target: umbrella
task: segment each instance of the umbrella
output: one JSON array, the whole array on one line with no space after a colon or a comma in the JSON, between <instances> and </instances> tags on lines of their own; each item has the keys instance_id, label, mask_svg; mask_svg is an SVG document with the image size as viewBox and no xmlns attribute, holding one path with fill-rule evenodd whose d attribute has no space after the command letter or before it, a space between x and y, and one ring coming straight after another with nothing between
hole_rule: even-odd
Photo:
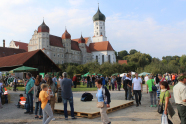
<instances>
[{"instance_id":1,"label":"umbrella","mask_svg":"<svg viewBox=\"0 0 186 124\"><path fill-rule=\"evenodd\" d=\"M117 76L119 74L120 76L120 73L115 73L111 75L113 76Z\"/></svg>"},{"instance_id":2,"label":"umbrella","mask_svg":"<svg viewBox=\"0 0 186 124\"><path fill-rule=\"evenodd\" d=\"M141 76L150 75L150 73L144 72L142 73L141 73L137 76Z\"/></svg>"},{"instance_id":3,"label":"umbrella","mask_svg":"<svg viewBox=\"0 0 186 124\"><path fill-rule=\"evenodd\" d=\"M29 67L25 66L21 66L21 67L16 68L10 71L9 72L9 73L22 72L27 72L34 71L38 71L38 69L36 68Z\"/></svg>"}]
</instances>

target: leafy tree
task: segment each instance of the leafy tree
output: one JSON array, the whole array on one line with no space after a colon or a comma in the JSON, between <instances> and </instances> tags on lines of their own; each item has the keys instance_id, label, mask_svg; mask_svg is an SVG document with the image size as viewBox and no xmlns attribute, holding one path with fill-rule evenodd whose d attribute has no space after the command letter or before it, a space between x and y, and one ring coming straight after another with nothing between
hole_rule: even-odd
<instances>
[{"instance_id":1,"label":"leafy tree","mask_svg":"<svg viewBox=\"0 0 186 124\"><path fill-rule=\"evenodd\" d=\"M122 59L125 55L126 56L130 54L125 50L118 52L118 56Z\"/></svg>"},{"instance_id":2,"label":"leafy tree","mask_svg":"<svg viewBox=\"0 0 186 124\"><path fill-rule=\"evenodd\" d=\"M135 52L139 52L137 50L133 49L131 49L129 53L131 55L137 53Z\"/></svg>"}]
</instances>

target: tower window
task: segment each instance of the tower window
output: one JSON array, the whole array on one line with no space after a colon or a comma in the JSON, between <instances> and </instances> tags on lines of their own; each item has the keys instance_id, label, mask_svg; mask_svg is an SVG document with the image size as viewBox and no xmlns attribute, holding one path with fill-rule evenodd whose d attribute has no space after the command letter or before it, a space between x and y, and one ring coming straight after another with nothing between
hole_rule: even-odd
<instances>
[{"instance_id":1,"label":"tower window","mask_svg":"<svg viewBox=\"0 0 186 124\"><path fill-rule=\"evenodd\" d=\"M101 28L102 30L102 27Z\"/></svg>"},{"instance_id":2,"label":"tower window","mask_svg":"<svg viewBox=\"0 0 186 124\"><path fill-rule=\"evenodd\" d=\"M98 31L97 34L98 36Z\"/></svg>"},{"instance_id":3,"label":"tower window","mask_svg":"<svg viewBox=\"0 0 186 124\"><path fill-rule=\"evenodd\" d=\"M108 62L110 63L111 62L110 59L110 54L108 57Z\"/></svg>"},{"instance_id":4,"label":"tower window","mask_svg":"<svg viewBox=\"0 0 186 124\"><path fill-rule=\"evenodd\" d=\"M97 28L98 30L98 27Z\"/></svg>"},{"instance_id":5,"label":"tower window","mask_svg":"<svg viewBox=\"0 0 186 124\"><path fill-rule=\"evenodd\" d=\"M102 36L102 31L101 34Z\"/></svg>"},{"instance_id":6,"label":"tower window","mask_svg":"<svg viewBox=\"0 0 186 124\"><path fill-rule=\"evenodd\" d=\"M96 62L98 62L98 56L96 56Z\"/></svg>"}]
</instances>

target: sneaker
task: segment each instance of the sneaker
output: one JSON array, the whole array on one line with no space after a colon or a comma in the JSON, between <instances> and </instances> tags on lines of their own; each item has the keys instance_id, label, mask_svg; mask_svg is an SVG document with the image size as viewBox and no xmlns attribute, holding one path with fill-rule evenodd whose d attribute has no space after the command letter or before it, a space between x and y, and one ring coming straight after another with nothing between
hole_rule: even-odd
<instances>
[{"instance_id":1,"label":"sneaker","mask_svg":"<svg viewBox=\"0 0 186 124\"><path fill-rule=\"evenodd\" d=\"M57 119L53 118L52 121L55 121Z\"/></svg>"},{"instance_id":2,"label":"sneaker","mask_svg":"<svg viewBox=\"0 0 186 124\"><path fill-rule=\"evenodd\" d=\"M154 107L157 107L157 105L154 105Z\"/></svg>"},{"instance_id":3,"label":"sneaker","mask_svg":"<svg viewBox=\"0 0 186 124\"><path fill-rule=\"evenodd\" d=\"M150 105L150 107L153 107L153 105Z\"/></svg>"},{"instance_id":4,"label":"sneaker","mask_svg":"<svg viewBox=\"0 0 186 124\"><path fill-rule=\"evenodd\" d=\"M76 117L72 117L72 119L78 119Z\"/></svg>"},{"instance_id":5,"label":"sneaker","mask_svg":"<svg viewBox=\"0 0 186 124\"><path fill-rule=\"evenodd\" d=\"M139 107L138 103L136 106L137 107Z\"/></svg>"}]
</instances>

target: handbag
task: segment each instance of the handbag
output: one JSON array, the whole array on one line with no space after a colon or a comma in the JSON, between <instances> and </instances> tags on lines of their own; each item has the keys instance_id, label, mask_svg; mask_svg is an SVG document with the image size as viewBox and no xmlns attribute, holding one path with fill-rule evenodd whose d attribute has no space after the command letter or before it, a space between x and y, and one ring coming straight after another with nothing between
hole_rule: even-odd
<instances>
[{"instance_id":1,"label":"handbag","mask_svg":"<svg viewBox=\"0 0 186 124\"><path fill-rule=\"evenodd\" d=\"M157 87L153 85L153 81L152 83L152 91L157 91Z\"/></svg>"},{"instance_id":2,"label":"handbag","mask_svg":"<svg viewBox=\"0 0 186 124\"><path fill-rule=\"evenodd\" d=\"M97 102L97 108L103 108L104 106L104 102Z\"/></svg>"},{"instance_id":3,"label":"handbag","mask_svg":"<svg viewBox=\"0 0 186 124\"><path fill-rule=\"evenodd\" d=\"M158 107L158 113L161 114L163 113L163 103L165 95L165 94L167 90L166 90L163 97L162 104L159 104Z\"/></svg>"}]
</instances>

